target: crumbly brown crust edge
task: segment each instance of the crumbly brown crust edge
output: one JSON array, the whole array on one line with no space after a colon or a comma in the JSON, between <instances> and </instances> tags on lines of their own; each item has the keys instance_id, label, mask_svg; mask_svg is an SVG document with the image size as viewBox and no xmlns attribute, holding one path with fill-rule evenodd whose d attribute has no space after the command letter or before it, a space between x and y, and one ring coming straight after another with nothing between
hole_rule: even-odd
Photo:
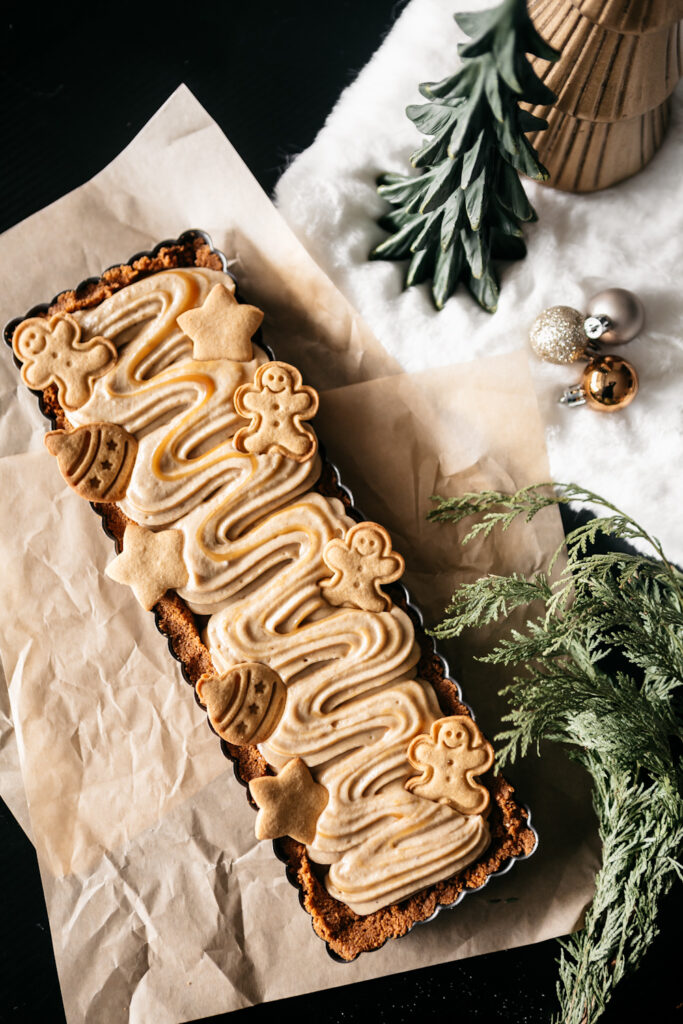
<instances>
[{"instance_id":1,"label":"crumbly brown crust edge","mask_svg":"<svg viewBox=\"0 0 683 1024\"><path fill-rule=\"evenodd\" d=\"M526 810L515 801L513 787L501 776L489 772L483 779L491 795L489 822L492 840L482 857L457 875L429 887L396 904L362 916L329 895L323 883L323 871L310 860L303 845L287 837L272 844L278 857L286 864L288 878L298 888L301 904L311 916L314 930L325 942L333 958L350 962L361 953L379 948L389 939L406 934L415 924L428 920L441 907L453 906L466 891L480 888L494 874L504 869L511 859L529 856L536 844L535 832L528 825ZM189 232L180 239L104 272L100 278L88 280L78 287L61 293L47 306L26 315L47 315L94 307L119 290L141 278L163 270L195 266L223 270L224 263L203 234ZM168 641L171 652L181 664L184 677L193 686L203 673L213 670L208 649L204 646L195 616L175 593L169 591L154 607L156 626ZM422 655L417 673L433 685L444 715L471 713L460 700L456 685L444 675L444 665L405 596L402 586L386 588L395 602L411 616ZM237 779L247 788L250 780L270 772L257 747L235 747L220 739L223 752L233 763ZM90 503L101 518L106 532L114 539L117 552L121 550L123 533L129 520L115 503ZM53 384L38 395L42 412L56 427L70 429ZM331 464L325 460L317 489L325 496L338 498L351 510L350 500ZM247 789L249 803L256 807ZM6 336L10 344L13 331Z\"/></svg>"}]
</instances>

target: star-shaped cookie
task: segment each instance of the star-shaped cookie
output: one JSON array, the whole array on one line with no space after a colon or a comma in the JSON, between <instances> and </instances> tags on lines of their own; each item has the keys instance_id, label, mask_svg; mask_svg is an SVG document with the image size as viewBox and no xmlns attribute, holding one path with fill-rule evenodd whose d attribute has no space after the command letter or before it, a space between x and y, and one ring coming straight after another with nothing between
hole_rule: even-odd
<instances>
[{"instance_id":1,"label":"star-shaped cookie","mask_svg":"<svg viewBox=\"0 0 683 1024\"><path fill-rule=\"evenodd\" d=\"M182 532L178 530L151 531L134 523L129 523L126 527L123 540L123 550L106 568L105 573L116 582L127 584L132 588L137 599L144 609L150 610L168 589L181 587L187 583L189 576L182 554L184 539Z\"/></svg>"},{"instance_id":2,"label":"star-shaped cookie","mask_svg":"<svg viewBox=\"0 0 683 1024\"><path fill-rule=\"evenodd\" d=\"M311 844L315 836L317 820L327 804L329 797L325 787L316 783L303 760L296 758L287 763L276 776L265 776L252 780L249 784L251 795L259 807L255 828L256 838L261 839L273 839L287 835L304 844Z\"/></svg>"},{"instance_id":3,"label":"star-shaped cookie","mask_svg":"<svg viewBox=\"0 0 683 1024\"><path fill-rule=\"evenodd\" d=\"M224 358L236 361L250 361L253 357L251 338L263 321L264 312L253 306L239 302L224 284L216 284L200 307L186 311L177 317L177 325L193 341L193 358L200 361Z\"/></svg>"}]
</instances>

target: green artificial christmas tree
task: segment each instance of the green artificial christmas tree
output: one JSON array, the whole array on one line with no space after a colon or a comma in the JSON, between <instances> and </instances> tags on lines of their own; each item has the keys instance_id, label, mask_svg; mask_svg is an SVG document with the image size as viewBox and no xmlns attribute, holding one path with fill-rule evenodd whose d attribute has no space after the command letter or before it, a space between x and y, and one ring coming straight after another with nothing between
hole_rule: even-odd
<instances>
[{"instance_id":1,"label":"green artificial christmas tree","mask_svg":"<svg viewBox=\"0 0 683 1024\"><path fill-rule=\"evenodd\" d=\"M463 66L453 75L440 82L420 84L420 91L430 102L407 107L406 114L428 139L411 157L412 166L423 170L420 176L385 174L378 181L378 192L396 208L378 222L392 235L373 250L370 259L409 259L405 287L431 279L434 302L440 310L462 279L478 303L487 311L496 311L500 285L492 261L522 258L526 251L520 223L537 219L519 178L520 172L540 181L549 177L524 133L546 128L548 124L520 107L519 103L550 104L555 96L537 77L525 55L529 53L550 61L559 56L537 33L527 13L525 0L504 0L497 8L480 12L455 14L456 23L472 40L457 47Z\"/></svg>"}]
</instances>

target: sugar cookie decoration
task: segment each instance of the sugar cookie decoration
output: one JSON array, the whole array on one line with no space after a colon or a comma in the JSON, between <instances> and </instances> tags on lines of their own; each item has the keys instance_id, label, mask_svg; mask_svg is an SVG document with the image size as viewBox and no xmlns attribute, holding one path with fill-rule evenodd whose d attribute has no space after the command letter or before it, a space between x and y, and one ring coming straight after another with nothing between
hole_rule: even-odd
<instances>
[{"instance_id":1,"label":"sugar cookie decoration","mask_svg":"<svg viewBox=\"0 0 683 1024\"><path fill-rule=\"evenodd\" d=\"M313 842L316 832L317 821L328 802L329 796L325 787L316 783L304 761L299 758L293 758L275 775L253 779L249 784L250 792L259 809L255 826L255 834L258 839L273 839L288 835L299 842L309 844Z\"/></svg>"},{"instance_id":2,"label":"sugar cookie decoration","mask_svg":"<svg viewBox=\"0 0 683 1024\"><path fill-rule=\"evenodd\" d=\"M38 317L29 318L18 325L14 332L12 343L15 354L23 363L21 371L22 380L30 389L41 390L52 384L56 384L60 405L67 410L75 410L85 404L91 396L94 380L106 372L116 361L117 351L113 343L102 337L93 338L86 342L81 341L81 328L77 321L67 313L57 313L49 319Z\"/></svg>"},{"instance_id":3,"label":"sugar cookie decoration","mask_svg":"<svg viewBox=\"0 0 683 1024\"><path fill-rule=\"evenodd\" d=\"M474 781L474 777L483 773L492 767L494 760L493 748L483 737L475 723L468 716L451 716L437 720L432 724L430 735L418 735L412 741L408 749L408 758L413 767L421 771L420 775L406 780L405 787L408 791L435 802L447 804L464 815L480 815L488 808L490 798L488 790L482 785Z\"/></svg>"},{"instance_id":4,"label":"sugar cookie decoration","mask_svg":"<svg viewBox=\"0 0 683 1024\"><path fill-rule=\"evenodd\" d=\"M240 386L234 394L234 406L239 415L252 419L249 426L236 431L233 443L237 450L245 453L262 454L278 453L295 461L304 462L313 456L317 449L317 440L312 430L302 424L303 420L311 419L318 410L318 396L313 388L303 385L301 374L294 366L281 362L270 362L261 365L256 372L254 382Z\"/></svg>"},{"instance_id":5,"label":"sugar cookie decoration","mask_svg":"<svg viewBox=\"0 0 683 1024\"><path fill-rule=\"evenodd\" d=\"M59 468L65 480L81 497L93 502L118 501L124 499L132 473L138 446L136 438L118 424L94 423L70 431L56 430L45 435L45 444L49 452L57 458Z\"/></svg>"},{"instance_id":6,"label":"sugar cookie decoration","mask_svg":"<svg viewBox=\"0 0 683 1024\"><path fill-rule=\"evenodd\" d=\"M263 664L256 662L247 662L233 666L228 672L218 675L206 673L196 683L196 692L202 704L206 707L209 720L215 731L229 743L236 745L258 744L268 739L275 730L284 710L286 698L286 687L278 673Z\"/></svg>"},{"instance_id":7,"label":"sugar cookie decoration","mask_svg":"<svg viewBox=\"0 0 683 1024\"><path fill-rule=\"evenodd\" d=\"M123 550L105 569L106 574L115 581L129 585L143 608L150 611L168 589L183 587L188 581L189 576L183 557L183 533L179 530L164 530L155 532L130 522L126 527L123 539Z\"/></svg>"},{"instance_id":8,"label":"sugar cookie decoration","mask_svg":"<svg viewBox=\"0 0 683 1024\"><path fill-rule=\"evenodd\" d=\"M396 581L403 573L405 564L403 558L393 550L390 535L381 525L370 522L363 522L349 529L344 539L331 539L323 550L323 561L334 573L331 579L322 580L320 584L325 599L334 606L348 605L372 612L381 612L391 607L391 601L380 589L381 585Z\"/></svg>"},{"instance_id":9,"label":"sugar cookie decoration","mask_svg":"<svg viewBox=\"0 0 683 1024\"><path fill-rule=\"evenodd\" d=\"M201 361L225 358L236 361L250 361L253 357L251 338L263 321L264 313L256 307L238 302L231 291L224 284L216 284L200 307L186 311L177 318L177 324L193 342L193 358Z\"/></svg>"}]
</instances>

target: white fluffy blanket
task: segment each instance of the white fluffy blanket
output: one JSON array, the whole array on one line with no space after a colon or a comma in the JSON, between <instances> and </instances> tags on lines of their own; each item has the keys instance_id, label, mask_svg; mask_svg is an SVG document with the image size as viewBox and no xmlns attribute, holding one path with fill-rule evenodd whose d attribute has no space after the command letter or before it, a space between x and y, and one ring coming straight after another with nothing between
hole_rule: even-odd
<instances>
[{"instance_id":1,"label":"white fluffy blanket","mask_svg":"<svg viewBox=\"0 0 683 1024\"><path fill-rule=\"evenodd\" d=\"M403 264L367 262L367 253L384 236L374 221L386 207L375 192L375 179L382 170L407 171L410 155L422 138L404 113L406 105L422 101L416 84L441 79L457 66L456 44L462 37L452 18L452 10L491 7L491 0L412 0L367 66L342 95L312 146L294 160L279 182L276 199L279 209L320 265L365 318L385 346L409 372L525 347L530 324L543 308L561 303L582 309L590 296L611 284L634 290L646 305L647 323L641 336L620 350L638 369L641 390L630 408L610 415L563 407L556 402L563 388L580 378L580 366L560 367L532 361L554 480L578 482L616 503L661 539L669 556L683 563L683 458L683 322L681 292L683 221L683 94L675 96L671 129L662 148L644 172L608 190L588 195L570 195L531 183L525 185L540 220L526 229L528 257L504 269L500 304L494 316L481 311L462 286L440 314L434 310L426 284L402 292Z\"/></svg>"}]
</instances>

